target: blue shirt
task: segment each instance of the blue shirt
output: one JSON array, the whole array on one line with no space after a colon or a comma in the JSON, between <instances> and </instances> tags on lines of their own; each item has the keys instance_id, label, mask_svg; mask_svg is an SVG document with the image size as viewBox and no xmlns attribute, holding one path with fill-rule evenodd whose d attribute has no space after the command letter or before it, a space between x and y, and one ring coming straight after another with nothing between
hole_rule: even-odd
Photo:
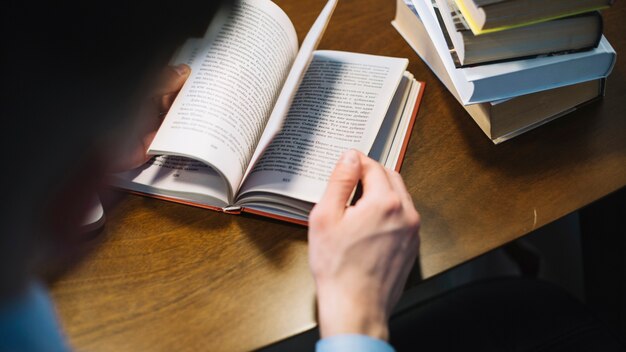
<instances>
[{"instance_id":1,"label":"blue shirt","mask_svg":"<svg viewBox=\"0 0 626 352\"><path fill-rule=\"evenodd\" d=\"M5 302L0 302L0 351L13 351L36 352L40 351L61 352L71 351L64 338L54 310L53 304L44 287L40 283L34 282L21 295ZM316 352L337 352L341 351L360 352L395 352L387 342L364 335L346 334L332 336L318 341L316 345Z\"/></svg>"},{"instance_id":2,"label":"blue shirt","mask_svg":"<svg viewBox=\"0 0 626 352\"><path fill-rule=\"evenodd\" d=\"M35 352L39 351L62 352L70 350L64 339L54 311L53 305L43 286L39 283L31 283L21 295L0 303L0 351L14 351Z\"/></svg>"},{"instance_id":3,"label":"blue shirt","mask_svg":"<svg viewBox=\"0 0 626 352\"><path fill-rule=\"evenodd\" d=\"M352 334L346 334L342 335L336 335L328 337L318 341L316 345L316 352L337 352L341 351L360 352L394 352L394 349L385 341L364 335Z\"/></svg>"}]
</instances>

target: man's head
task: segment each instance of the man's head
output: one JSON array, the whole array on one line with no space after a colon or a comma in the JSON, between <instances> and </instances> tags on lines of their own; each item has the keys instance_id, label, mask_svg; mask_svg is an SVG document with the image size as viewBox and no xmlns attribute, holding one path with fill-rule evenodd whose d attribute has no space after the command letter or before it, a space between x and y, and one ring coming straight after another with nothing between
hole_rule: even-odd
<instances>
[{"instance_id":1,"label":"man's head","mask_svg":"<svg viewBox=\"0 0 626 352\"><path fill-rule=\"evenodd\" d=\"M188 37L203 35L215 14L231 2L226 0L184 0L151 2L135 1L100 1L30 2L10 0L3 5L1 24L3 33L2 54L3 101L1 105L3 122L4 185L0 239L0 296L21 283L31 272L38 256L75 223L83 206L113 158L117 158L129 130L133 129L133 119L147 88L178 46Z\"/></svg>"}]
</instances>

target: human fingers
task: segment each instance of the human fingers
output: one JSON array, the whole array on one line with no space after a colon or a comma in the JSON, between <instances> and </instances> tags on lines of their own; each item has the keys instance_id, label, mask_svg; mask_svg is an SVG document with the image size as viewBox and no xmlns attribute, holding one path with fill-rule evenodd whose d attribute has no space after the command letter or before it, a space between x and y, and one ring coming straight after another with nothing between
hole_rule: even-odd
<instances>
[{"instance_id":1,"label":"human fingers","mask_svg":"<svg viewBox=\"0 0 626 352\"><path fill-rule=\"evenodd\" d=\"M163 112L169 110L176 96L189 76L191 72L191 70L187 64L181 64L176 66L169 66L164 69L161 75L159 82L155 88L154 95L159 111Z\"/></svg>"},{"instance_id":2,"label":"human fingers","mask_svg":"<svg viewBox=\"0 0 626 352\"><path fill-rule=\"evenodd\" d=\"M362 179L363 191L362 200L370 198L375 199L390 194L393 190L387 174L383 166L379 163L363 154L361 154L360 158L362 170Z\"/></svg>"},{"instance_id":3,"label":"human fingers","mask_svg":"<svg viewBox=\"0 0 626 352\"><path fill-rule=\"evenodd\" d=\"M336 214L336 216L341 216L361 176L361 167L359 153L354 150L348 150L341 155L329 179L325 192L320 201L315 207L311 214L312 220L316 220L319 215L326 216L326 214Z\"/></svg>"},{"instance_id":4,"label":"human fingers","mask_svg":"<svg viewBox=\"0 0 626 352\"><path fill-rule=\"evenodd\" d=\"M385 169L393 189L399 195L405 209L413 209L414 211L414 206L412 198L406 187L406 186L401 176L398 172L389 169Z\"/></svg>"}]
</instances>

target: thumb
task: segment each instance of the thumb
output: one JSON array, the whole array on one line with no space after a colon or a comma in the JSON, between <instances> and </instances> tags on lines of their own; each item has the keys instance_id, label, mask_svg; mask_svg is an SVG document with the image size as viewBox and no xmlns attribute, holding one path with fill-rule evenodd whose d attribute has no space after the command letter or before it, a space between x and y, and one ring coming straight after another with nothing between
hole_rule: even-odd
<instances>
[{"instance_id":1,"label":"thumb","mask_svg":"<svg viewBox=\"0 0 626 352\"><path fill-rule=\"evenodd\" d=\"M316 206L326 211L341 215L345 210L346 205L356 186L361 176L361 167L359 153L355 150L348 150L340 157L334 170L329 179L326 190L320 201Z\"/></svg>"},{"instance_id":2,"label":"thumb","mask_svg":"<svg viewBox=\"0 0 626 352\"><path fill-rule=\"evenodd\" d=\"M159 83L155 91L155 95L163 95L178 92L182 86L191 73L191 70L189 66L185 64L180 64L175 66L167 66L163 71L159 80Z\"/></svg>"},{"instance_id":3,"label":"thumb","mask_svg":"<svg viewBox=\"0 0 626 352\"><path fill-rule=\"evenodd\" d=\"M179 90L180 90L192 71L189 66L185 64L181 64L176 66L169 66L164 69L154 92L154 96L158 104L159 111L167 111L170 107Z\"/></svg>"}]
</instances>

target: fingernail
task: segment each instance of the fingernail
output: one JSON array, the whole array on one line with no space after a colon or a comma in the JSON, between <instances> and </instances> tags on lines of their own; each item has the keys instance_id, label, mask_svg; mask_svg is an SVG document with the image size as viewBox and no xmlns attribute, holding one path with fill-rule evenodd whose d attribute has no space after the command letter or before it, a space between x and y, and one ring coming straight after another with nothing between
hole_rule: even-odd
<instances>
[{"instance_id":1,"label":"fingernail","mask_svg":"<svg viewBox=\"0 0 626 352\"><path fill-rule=\"evenodd\" d=\"M173 68L179 76L185 76L189 73L190 69L186 64L180 64L178 65L173 67Z\"/></svg>"},{"instance_id":2,"label":"fingernail","mask_svg":"<svg viewBox=\"0 0 626 352\"><path fill-rule=\"evenodd\" d=\"M358 156L356 151L351 149L344 152L341 156L339 160L340 163L347 164L356 164L358 161Z\"/></svg>"}]
</instances>

